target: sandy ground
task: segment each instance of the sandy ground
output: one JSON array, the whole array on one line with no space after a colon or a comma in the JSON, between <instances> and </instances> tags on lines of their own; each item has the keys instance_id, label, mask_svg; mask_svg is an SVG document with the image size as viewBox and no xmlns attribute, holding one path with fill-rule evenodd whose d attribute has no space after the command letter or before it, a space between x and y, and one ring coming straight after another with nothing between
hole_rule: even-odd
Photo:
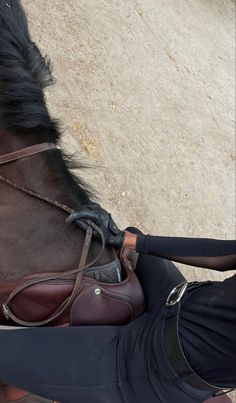
<instances>
[{"instance_id":1,"label":"sandy ground","mask_svg":"<svg viewBox=\"0 0 236 403\"><path fill-rule=\"evenodd\" d=\"M29 15L33 37L43 52L51 57L57 84L47 92L48 104L51 111L61 122L64 129L64 144L66 149L77 153L81 160L97 168L83 172L83 177L100 192L101 201L105 207L112 211L117 223L123 228L130 224L138 226L145 232L162 235L214 237L224 239L235 237L235 195L234 78L234 2L230 0L149 0L22 0ZM224 276L207 270L186 267L180 267L189 280L220 279Z\"/></svg>"}]
</instances>

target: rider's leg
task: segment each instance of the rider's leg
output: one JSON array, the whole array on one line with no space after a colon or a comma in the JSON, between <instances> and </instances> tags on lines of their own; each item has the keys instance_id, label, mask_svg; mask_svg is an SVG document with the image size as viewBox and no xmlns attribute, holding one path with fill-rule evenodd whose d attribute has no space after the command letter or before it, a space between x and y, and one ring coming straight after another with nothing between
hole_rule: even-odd
<instances>
[{"instance_id":1,"label":"rider's leg","mask_svg":"<svg viewBox=\"0 0 236 403\"><path fill-rule=\"evenodd\" d=\"M14 330L0 330L0 380L44 397L64 402L90 402L103 403L110 400L110 396L114 395L114 403L119 402L117 389L119 381L117 373L117 337L118 327L103 327L85 326L87 327L61 328L45 328Z\"/></svg>"},{"instance_id":2,"label":"rider's leg","mask_svg":"<svg viewBox=\"0 0 236 403\"><path fill-rule=\"evenodd\" d=\"M173 287L185 281L186 280L179 270L172 262L165 259L150 255L140 253L137 261L136 268L135 272L139 279L143 289L147 308L147 310L151 310L154 306L157 307L157 303L161 307L164 303L168 294ZM126 230L138 234L142 232L136 228L132 227L128 227Z\"/></svg>"}]
</instances>

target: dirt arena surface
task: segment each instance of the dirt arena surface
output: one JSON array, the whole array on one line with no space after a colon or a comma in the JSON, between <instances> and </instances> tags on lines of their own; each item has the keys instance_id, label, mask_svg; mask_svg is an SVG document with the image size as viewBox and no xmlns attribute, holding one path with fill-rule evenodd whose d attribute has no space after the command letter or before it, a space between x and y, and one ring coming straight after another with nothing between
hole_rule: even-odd
<instances>
[{"instance_id":1,"label":"dirt arena surface","mask_svg":"<svg viewBox=\"0 0 236 403\"><path fill-rule=\"evenodd\" d=\"M105 208L109 209L120 226L136 225L146 233L173 236L210 237L228 239L235 238L235 199L234 64L235 49L234 36L234 0L112 0L22 0L29 17L32 35L44 54L48 54L52 61L56 85L47 91L47 99L51 113L60 120L64 130L63 143L66 149L76 153L84 163L92 164L96 168L80 173L100 193L100 200ZM224 275L211 271L183 266L180 268L189 280L222 279Z\"/></svg>"}]
</instances>

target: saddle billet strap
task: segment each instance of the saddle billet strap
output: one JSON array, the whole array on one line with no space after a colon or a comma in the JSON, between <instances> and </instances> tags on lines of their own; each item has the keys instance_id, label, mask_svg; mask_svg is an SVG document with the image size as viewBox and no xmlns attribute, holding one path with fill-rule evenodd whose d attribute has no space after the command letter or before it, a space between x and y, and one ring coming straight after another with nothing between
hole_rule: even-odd
<instances>
[{"instance_id":1,"label":"saddle billet strap","mask_svg":"<svg viewBox=\"0 0 236 403\"><path fill-rule=\"evenodd\" d=\"M61 148L54 143L44 142L45 143L41 143L30 146L10 153L2 155L0 155L0 165L1 165L21 159L27 157L46 151L54 149L59 149Z\"/></svg>"},{"instance_id":2,"label":"saddle billet strap","mask_svg":"<svg viewBox=\"0 0 236 403\"><path fill-rule=\"evenodd\" d=\"M14 290L8 297L6 301L3 305L3 310L4 314L7 319L11 319L15 322L23 326L32 327L42 326L47 324L51 322L57 318L71 305L79 290L81 281L83 274L84 270L93 265L94 265L101 256L104 250L105 246L105 239L103 234L101 230L95 223L90 220L87 220L88 225L87 229L83 248L79 265L77 269L70 270L66 272L51 276L46 277L42 279L31 280L21 285ZM70 295L57 309L53 314L49 317L42 321L36 322L28 322L21 319L16 316L10 309L9 305L13 298L17 295L23 290L28 287L39 283L48 281L60 278L63 278L73 274L77 274L74 286L72 291ZM102 246L99 254L93 261L86 265L87 257L92 238L93 228L99 233L102 241Z\"/></svg>"}]
</instances>

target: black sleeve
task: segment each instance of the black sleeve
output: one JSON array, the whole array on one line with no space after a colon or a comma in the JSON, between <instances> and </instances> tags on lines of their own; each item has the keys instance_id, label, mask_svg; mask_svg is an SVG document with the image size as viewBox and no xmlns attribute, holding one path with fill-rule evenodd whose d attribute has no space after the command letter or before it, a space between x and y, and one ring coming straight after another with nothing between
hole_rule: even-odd
<instances>
[{"instance_id":1,"label":"black sleeve","mask_svg":"<svg viewBox=\"0 0 236 403\"><path fill-rule=\"evenodd\" d=\"M137 244L136 248L137 252L154 255L170 260L189 265L201 267L215 270L224 271L236 269L236 241L232 240L219 240L213 239L168 237L145 235L139 234L137 240Z\"/></svg>"}]
</instances>

